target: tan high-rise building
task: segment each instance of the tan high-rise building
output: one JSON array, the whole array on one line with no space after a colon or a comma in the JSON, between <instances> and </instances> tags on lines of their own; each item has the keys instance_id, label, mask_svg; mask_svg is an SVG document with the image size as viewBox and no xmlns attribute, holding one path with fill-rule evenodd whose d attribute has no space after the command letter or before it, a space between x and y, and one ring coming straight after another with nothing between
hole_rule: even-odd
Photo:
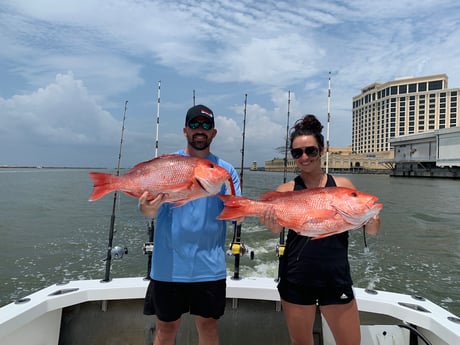
<instances>
[{"instance_id":1,"label":"tan high-rise building","mask_svg":"<svg viewBox=\"0 0 460 345\"><path fill-rule=\"evenodd\" d=\"M460 88L448 89L448 77L445 73L437 75L415 78L411 77L401 78L385 83L374 83L362 89L361 94L353 97L352 148L353 153L372 153L390 150L390 139L405 135L426 132L444 128L460 126L460 119L458 109L458 97L460 93Z\"/></svg>"}]
</instances>

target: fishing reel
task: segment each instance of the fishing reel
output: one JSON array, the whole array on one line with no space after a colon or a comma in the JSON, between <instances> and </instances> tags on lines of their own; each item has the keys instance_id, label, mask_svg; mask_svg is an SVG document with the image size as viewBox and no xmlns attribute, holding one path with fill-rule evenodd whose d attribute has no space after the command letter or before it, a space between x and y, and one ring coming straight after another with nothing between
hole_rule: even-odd
<instances>
[{"instance_id":1,"label":"fishing reel","mask_svg":"<svg viewBox=\"0 0 460 345\"><path fill-rule=\"evenodd\" d=\"M285 249L285 245L283 244L278 244L276 247L276 254L278 257L282 257L284 254Z\"/></svg>"},{"instance_id":2,"label":"fishing reel","mask_svg":"<svg viewBox=\"0 0 460 345\"><path fill-rule=\"evenodd\" d=\"M255 255L253 250L245 246L245 244L243 243L232 242L231 244L230 242L229 248L226 253L229 256L233 256L238 255L243 256L247 253L249 253L249 256L251 260L253 260Z\"/></svg>"},{"instance_id":3,"label":"fishing reel","mask_svg":"<svg viewBox=\"0 0 460 345\"><path fill-rule=\"evenodd\" d=\"M148 254L152 254L153 250L154 244L153 242L145 242L143 245L142 249L144 254L146 255Z\"/></svg>"},{"instance_id":4,"label":"fishing reel","mask_svg":"<svg viewBox=\"0 0 460 345\"><path fill-rule=\"evenodd\" d=\"M122 259L124 254L128 254L128 248L126 247L116 246L111 249L111 257L114 259Z\"/></svg>"}]
</instances>

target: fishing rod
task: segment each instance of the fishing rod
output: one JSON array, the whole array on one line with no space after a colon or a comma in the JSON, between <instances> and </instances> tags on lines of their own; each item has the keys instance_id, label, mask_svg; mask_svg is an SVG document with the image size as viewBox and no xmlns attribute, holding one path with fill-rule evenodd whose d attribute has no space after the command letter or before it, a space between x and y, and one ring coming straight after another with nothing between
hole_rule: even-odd
<instances>
[{"instance_id":1,"label":"fishing rod","mask_svg":"<svg viewBox=\"0 0 460 345\"><path fill-rule=\"evenodd\" d=\"M161 84L161 80L159 80L158 83L157 102L157 108L156 127L155 147L155 157L159 156L158 155L159 141L159 134L160 114L160 96Z\"/></svg>"},{"instance_id":2,"label":"fishing rod","mask_svg":"<svg viewBox=\"0 0 460 345\"><path fill-rule=\"evenodd\" d=\"M290 91L288 91L288 98L287 115L286 132L285 147L284 154L285 152L284 160L284 164L283 183L286 183L287 179L287 160L289 141L289 128L290 106ZM284 226L280 234L279 243L276 248L276 252L279 259L278 266L278 274L275 280L279 281L280 277L281 259L283 257L285 248L285 229Z\"/></svg>"},{"instance_id":3,"label":"fishing rod","mask_svg":"<svg viewBox=\"0 0 460 345\"><path fill-rule=\"evenodd\" d=\"M328 112L327 117L327 123L326 142L326 167L325 171L327 175L328 174L329 162L329 141L330 121L330 109L331 89L331 72L329 72L328 87L328 93L327 112Z\"/></svg>"},{"instance_id":4,"label":"fishing rod","mask_svg":"<svg viewBox=\"0 0 460 345\"><path fill-rule=\"evenodd\" d=\"M148 255L147 271L145 279L150 279L150 274L152 262L152 258L154 242L155 221L153 217L147 225L148 237L148 242L144 243L143 250L144 254ZM161 80L158 81L157 102L156 127L155 146L155 157L158 157L159 139L160 112L160 100Z\"/></svg>"},{"instance_id":5,"label":"fishing rod","mask_svg":"<svg viewBox=\"0 0 460 345\"><path fill-rule=\"evenodd\" d=\"M241 230L242 226L235 221L234 222L234 234L231 246L232 256L233 254L235 258L234 263L234 274L232 278L236 280L240 279L239 273L240 267L240 257L244 254L245 250L244 246L241 242ZM247 101L247 94L245 94L244 109L243 123L242 142L241 157L240 180L240 187L241 193L243 190L243 182L244 160L245 136L246 115Z\"/></svg>"},{"instance_id":6,"label":"fishing rod","mask_svg":"<svg viewBox=\"0 0 460 345\"><path fill-rule=\"evenodd\" d=\"M118 193L115 190L113 201L112 213L110 222L109 235L108 247L106 260L105 273L104 280L103 278L102 282L110 282L110 273L112 257L112 251L114 231L115 221L116 206ZM125 126L125 121L128 101L125 101L122 125L120 142L116 175L119 176L120 170L120 166L122 154L123 138ZM127 250L125 247L125 253Z\"/></svg>"},{"instance_id":7,"label":"fishing rod","mask_svg":"<svg viewBox=\"0 0 460 345\"><path fill-rule=\"evenodd\" d=\"M326 164L325 173L328 174L329 170L329 162L330 140L329 142L330 134L330 128L331 114L330 110L331 100L331 73L329 70L328 87L328 92L327 113L327 122L326 143ZM363 225L363 235L364 247L365 245L364 251L367 253L369 250L367 243L365 227L365 225Z\"/></svg>"}]
</instances>

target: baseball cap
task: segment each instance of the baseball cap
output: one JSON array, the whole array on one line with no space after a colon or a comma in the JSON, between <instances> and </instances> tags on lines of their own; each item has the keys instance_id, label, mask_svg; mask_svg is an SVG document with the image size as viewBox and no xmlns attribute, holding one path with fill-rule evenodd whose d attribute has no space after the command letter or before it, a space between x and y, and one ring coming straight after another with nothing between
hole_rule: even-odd
<instances>
[{"instance_id":1,"label":"baseball cap","mask_svg":"<svg viewBox=\"0 0 460 345\"><path fill-rule=\"evenodd\" d=\"M185 120L185 125L189 125L187 124L192 120L197 117L203 117L210 121L211 122L213 127L214 127L214 115L212 111L212 110L205 106L200 104L192 107L187 112Z\"/></svg>"}]
</instances>

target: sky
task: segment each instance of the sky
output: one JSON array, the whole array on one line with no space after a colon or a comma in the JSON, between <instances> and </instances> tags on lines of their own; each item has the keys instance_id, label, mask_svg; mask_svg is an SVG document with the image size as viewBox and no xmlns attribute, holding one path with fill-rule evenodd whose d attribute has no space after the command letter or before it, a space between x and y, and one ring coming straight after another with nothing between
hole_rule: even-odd
<instances>
[{"instance_id":1,"label":"sky","mask_svg":"<svg viewBox=\"0 0 460 345\"><path fill-rule=\"evenodd\" d=\"M121 153L121 166L127 168L161 154L173 152L186 146L183 130L186 110L195 104L203 104L215 111L217 134L211 151L240 169L242 158L246 167L255 162L262 167L266 160L285 156L278 151L285 146L287 128L307 113L315 114L324 125L323 133L333 148L351 145L352 97L360 94L361 89L375 82L385 82L408 76L417 77L445 73L449 76L449 87L460 87L460 2L456 0L395 0L379 1L359 0L333 1L301 0L295 1L265 0L183 0L1 0L0 6L0 165L27 165L91 167L116 167ZM329 126L327 122L328 109L331 115Z\"/></svg>"}]
</instances>

